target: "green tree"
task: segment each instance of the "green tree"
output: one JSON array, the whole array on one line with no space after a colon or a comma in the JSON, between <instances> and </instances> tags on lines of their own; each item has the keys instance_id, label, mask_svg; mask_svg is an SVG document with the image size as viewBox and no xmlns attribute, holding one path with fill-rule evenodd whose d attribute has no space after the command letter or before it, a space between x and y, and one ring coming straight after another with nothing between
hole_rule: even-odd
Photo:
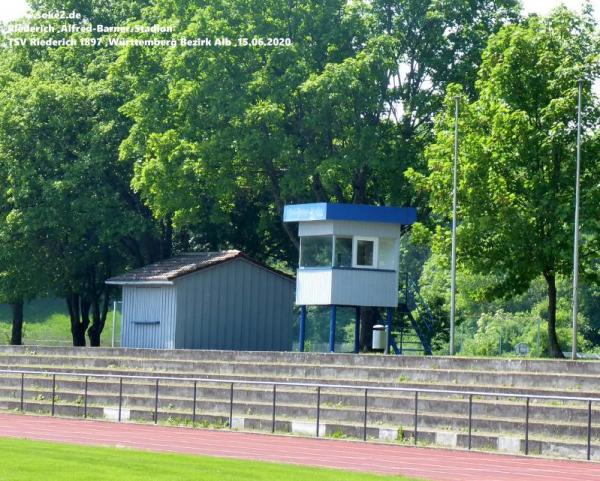
<instances>
[{"instance_id":1,"label":"green tree","mask_svg":"<svg viewBox=\"0 0 600 481\"><path fill-rule=\"evenodd\" d=\"M3 208L0 214L0 303L6 303L11 306L12 314L12 325L10 343L16 345L22 345L24 318L24 303L42 293L46 286L43 280L44 276L40 273L38 266L43 260L36 251L27 229L20 220L14 217L14 213L5 209L7 204L3 203Z\"/></svg>"},{"instance_id":2,"label":"green tree","mask_svg":"<svg viewBox=\"0 0 600 481\"><path fill-rule=\"evenodd\" d=\"M290 226L281 224L283 204L307 201L328 201L385 204L413 204L418 201L409 185L398 181L407 167L416 164L423 170L422 148L431 138L431 123L449 81L468 72L473 79L486 38L517 15L518 4L512 0L493 2L453 2L453 8L437 2L347 2L339 0L290 2L218 0L207 5L174 0L144 11L145 18L168 24L176 22L178 29L174 37L290 37L291 47L220 48L124 49L112 75L129 80L133 99L121 109L135 123L121 149L122 160L137 165L133 185L160 220L172 219L176 230L187 228L195 233L193 241L216 248L231 242L261 258L282 258L295 264L295 235ZM367 322L362 331L371 332ZM242 223L239 212L247 213Z\"/></svg>"},{"instance_id":3,"label":"green tree","mask_svg":"<svg viewBox=\"0 0 600 481\"><path fill-rule=\"evenodd\" d=\"M596 180L600 174L598 131L594 129L598 118L598 104L590 90L590 84L598 75L598 38L590 10L579 16L562 7L546 18L531 16L522 24L507 26L491 39L485 52L476 87L479 98L471 103L462 101L460 127L460 165L458 251L460 264L476 273L492 274L493 283L485 289L488 297L506 297L525 292L535 277L543 276L547 285L549 354L555 357L563 357L556 334L557 275L568 276L572 271L575 132L578 78L584 78L584 128L586 132L583 153L584 163L582 179L582 261L586 275L593 277L594 273L589 264L599 253L599 225L593 212L600 199L600 190ZM429 192L431 208L441 221L449 219L453 136L453 110L455 97L462 94L460 88L451 88L446 97L446 112L439 116L436 126L436 141L427 151L429 176L410 174L417 185ZM448 237L439 227L434 235L437 244L447 245Z\"/></svg>"},{"instance_id":4,"label":"green tree","mask_svg":"<svg viewBox=\"0 0 600 481\"><path fill-rule=\"evenodd\" d=\"M95 82L63 71L57 76L54 63L38 61L29 76L18 79L0 91L0 155L3 175L6 179L3 206L5 212L3 232L11 233L6 242L18 241L12 245L13 256L19 261L8 265L27 273L34 269L47 278L46 290L65 297L71 317L71 331L75 345L84 346L86 331L93 346L98 345L108 310L110 292L104 282L117 269L123 268L128 262L127 239L135 238L148 228L143 217L130 206L128 198L119 191L120 173L126 174L125 166L118 163L117 149L122 136L115 118L118 109L113 104L113 94L104 81ZM20 277L12 275L11 282L20 281ZM40 257L44 262L36 264Z\"/></svg>"},{"instance_id":5,"label":"green tree","mask_svg":"<svg viewBox=\"0 0 600 481\"><path fill-rule=\"evenodd\" d=\"M12 312L12 325L10 343L14 345L22 344L24 318L24 302L43 292L45 287L44 276L40 274L38 266L44 264L44 259L40 256L30 231L19 216L11 210L10 200L11 194L10 186L11 176L7 158L1 154L2 150L2 139L0 139L0 204L0 302L10 304ZM7 51L0 60L0 91L7 89L12 82L18 81L21 77L20 72L28 62L24 62L22 58L14 52Z\"/></svg>"},{"instance_id":6,"label":"green tree","mask_svg":"<svg viewBox=\"0 0 600 481\"><path fill-rule=\"evenodd\" d=\"M133 99L122 110L136 123L121 150L122 158L140 161L133 184L159 218L172 218L178 227L202 217L214 232L226 232L235 211L253 202L261 218L246 227L260 228L260 233L245 232L246 247L263 257L283 253L289 260L294 258L281 234L295 241L293 232L279 221L285 202L310 200L373 203L410 202L414 199L410 189L395 180L417 158L430 135L431 116L440 108L443 90L454 75L474 77L486 37L516 16L517 3L512 0L497 2L455 2L452 8L433 2L345 2L337 0L322 2L239 2L222 0L206 5L176 0L145 10L144 17L167 24L178 22L176 37L289 37L293 43L290 47L167 49L125 48L113 74L130 80ZM270 229L270 242L259 242Z\"/></svg>"},{"instance_id":7,"label":"green tree","mask_svg":"<svg viewBox=\"0 0 600 481\"><path fill-rule=\"evenodd\" d=\"M68 48L46 49L20 47L7 50L0 63L0 179L5 180L0 190L2 222L0 240L7 243L0 257L0 290L12 289L12 295L0 295L6 300L26 298L36 294L50 293L65 296L71 317L71 329L75 345L85 345L86 331L91 345L98 345L106 317L111 292L103 282L113 273L170 255L172 238L168 224L155 222L153 214L130 188L134 165L118 161L118 147L129 131L130 123L118 110L126 100L127 80L107 78L118 51L112 48ZM117 0L71 0L64 2L49 0L31 0L34 11L75 10L83 15L82 23L117 25L137 17L150 2Z\"/></svg>"}]
</instances>

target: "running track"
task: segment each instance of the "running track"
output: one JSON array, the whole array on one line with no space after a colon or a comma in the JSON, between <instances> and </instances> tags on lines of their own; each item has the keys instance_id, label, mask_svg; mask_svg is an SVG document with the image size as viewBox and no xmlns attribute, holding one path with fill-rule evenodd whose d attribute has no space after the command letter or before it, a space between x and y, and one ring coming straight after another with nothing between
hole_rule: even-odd
<instances>
[{"instance_id":1,"label":"running track","mask_svg":"<svg viewBox=\"0 0 600 481\"><path fill-rule=\"evenodd\" d=\"M483 453L409 447L347 441L296 437L135 424L122 424L100 421L89 421L9 414L0 414L0 437L9 437L93 445L116 446L164 452L172 452L308 465L361 471L385 474L400 474L437 481L600 481L600 464L570 461L541 459Z\"/></svg>"}]
</instances>

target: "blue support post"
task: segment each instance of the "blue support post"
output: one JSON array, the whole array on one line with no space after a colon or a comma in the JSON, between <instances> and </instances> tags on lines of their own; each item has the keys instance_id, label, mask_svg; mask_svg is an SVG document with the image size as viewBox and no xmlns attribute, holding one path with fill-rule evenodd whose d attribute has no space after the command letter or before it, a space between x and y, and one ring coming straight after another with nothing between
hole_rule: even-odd
<instances>
[{"instance_id":1,"label":"blue support post","mask_svg":"<svg viewBox=\"0 0 600 481\"><path fill-rule=\"evenodd\" d=\"M329 351L333 353L334 351L335 353L335 339L336 317L336 307L337 306L333 305L330 308L330 323L329 346Z\"/></svg>"},{"instance_id":2,"label":"blue support post","mask_svg":"<svg viewBox=\"0 0 600 481\"><path fill-rule=\"evenodd\" d=\"M358 305L355 309L355 318L354 341L354 353L358 353L360 349L360 317L361 309Z\"/></svg>"},{"instance_id":3,"label":"blue support post","mask_svg":"<svg viewBox=\"0 0 600 481\"><path fill-rule=\"evenodd\" d=\"M299 338L299 351L304 353L305 345L305 329L307 313L307 309L305 305L301 306L300 315Z\"/></svg>"},{"instance_id":4,"label":"blue support post","mask_svg":"<svg viewBox=\"0 0 600 481\"><path fill-rule=\"evenodd\" d=\"M393 308L389 307L388 307L386 311L386 341L385 354L389 354L389 350L391 343L391 333L393 314Z\"/></svg>"}]
</instances>

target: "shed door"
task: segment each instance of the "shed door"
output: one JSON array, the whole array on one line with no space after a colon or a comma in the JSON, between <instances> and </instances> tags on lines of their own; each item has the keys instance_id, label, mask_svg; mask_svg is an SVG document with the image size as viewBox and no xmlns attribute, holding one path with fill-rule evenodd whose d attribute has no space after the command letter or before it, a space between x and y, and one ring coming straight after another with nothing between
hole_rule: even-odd
<instances>
[{"instance_id":1,"label":"shed door","mask_svg":"<svg viewBox=\"0 0 600 481\"><path fill-rule=\"evenodd\" d=\"M174 287L167 286L163 287L125 287L123 294L123 330L122 343L123 347L142 348L169 349L174 348L176 303L176 292Z\"/></svg>"}]
</instances>

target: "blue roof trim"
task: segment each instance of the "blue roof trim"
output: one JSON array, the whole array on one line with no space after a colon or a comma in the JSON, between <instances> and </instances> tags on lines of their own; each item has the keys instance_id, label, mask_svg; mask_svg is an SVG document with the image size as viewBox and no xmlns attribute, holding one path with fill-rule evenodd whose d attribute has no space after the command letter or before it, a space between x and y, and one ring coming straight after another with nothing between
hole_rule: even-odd
<instances>
[{"instance_id":1,"label":"blue roof trim","mask_svg":"<svg viewBox=\"0 0 600 481\"><path fill-rule=\"evenodd\" d=\"M312 203L308 204L286 205L284 209L284 222L294 222L323 221L327 220L334 221L347 221L370 222L386 223L406 225L413 224L416 220L416 209L411 207L397 207L350 204Z\"/></svg>"}]
</instances>

